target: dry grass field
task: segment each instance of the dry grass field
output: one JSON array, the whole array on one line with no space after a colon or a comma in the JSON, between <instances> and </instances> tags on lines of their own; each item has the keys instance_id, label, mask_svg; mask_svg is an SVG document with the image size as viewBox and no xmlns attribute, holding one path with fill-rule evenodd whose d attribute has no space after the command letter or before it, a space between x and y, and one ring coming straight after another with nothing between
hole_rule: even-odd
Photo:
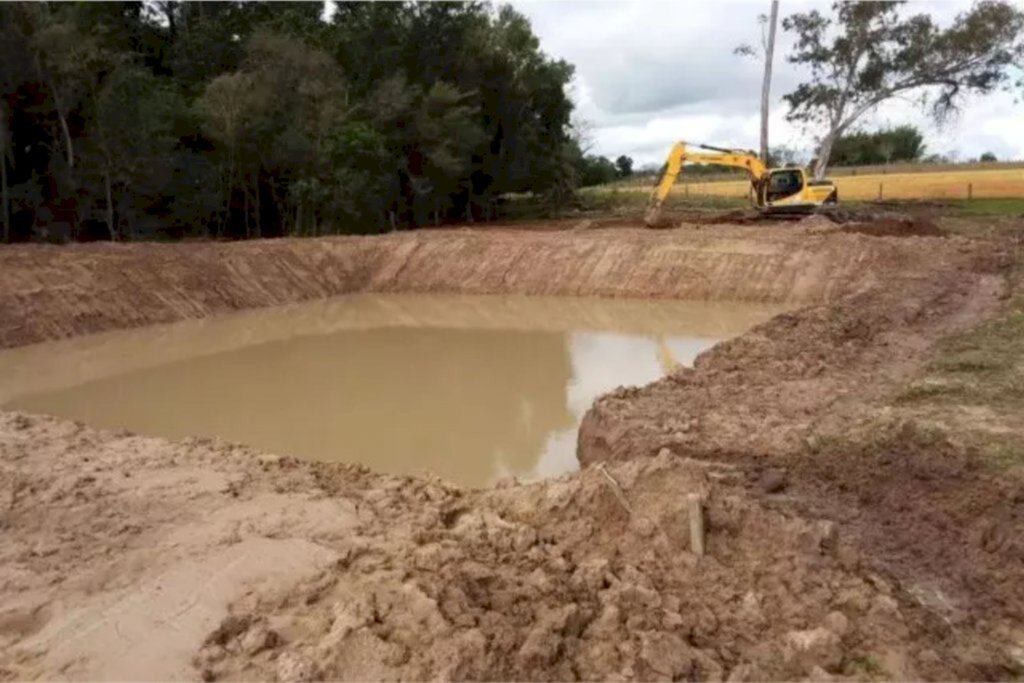
<instances>
[{"instance_id":1,"label":"dry grass field","mask_svg":"<svg viewBox=\"0 0 1024 683\"><path fill-rule=\"evenodd\" d=\"M983 169L945 170L938 172L857 174L832 176L838 187L841 200L914 199L1024 198L1024 168L1002 168L993 170ZM684 171L673 190L673 194L742 198L747 196L749 184L746 180L708 181L687 181ZM629 187L619 186L618 190L650 191L650 185L634 185Z\"/></svg>"}]
</instances>

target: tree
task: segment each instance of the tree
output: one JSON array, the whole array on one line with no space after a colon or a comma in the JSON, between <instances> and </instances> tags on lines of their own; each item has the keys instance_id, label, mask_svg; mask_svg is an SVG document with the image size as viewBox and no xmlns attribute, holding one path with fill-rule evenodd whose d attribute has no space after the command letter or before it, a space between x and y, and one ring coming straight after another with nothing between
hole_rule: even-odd
<instances>
[{"instance_id":1,"label":"tree","mask_svg":"<svg viewBox=\"0 0 1024 683\"><path fill-rule=\"evenodd\" d=\"M767 164L771 167L781 167L797 163L799 155L798 151L792 147L781 145L771 147L767 159Z\"/></svg>"},{"instance_id":2,"label":"tree","mask_svg":"<svg viewBox=\"0 0 1024 683\"><path fill-rule=\"evenodd\" d=\"M75 155L73 138L69 123L69 117L98 80L98 76L113 58L88 31L79 26L74 13L77 6L60 6L56 12L43 3L35 8L25 8L30 13L33 30L30 41L35 67L50 96L63 136L65 157L68 170L75 167Z\"/></svg>"},{"instance_id":3,"label":"tree","mask_svg":"<svg viewBox=\"0 0 1024 683\"><path fill-rule=\"evenodd\" d=\"M883 129L872 132L859 131L842 135L835 141L832 151L832 164L840 166L886 164L894 162L914 162L920 160L925 151L924 136L918 128L912 125L904 125L899 127Z\"/></svg>"},{"instance_id":4,"label":"tree","mask_svg":"<svg viewBox=\"0 0 1024 683\"><path fill-rule=\"evenodd\" d=\"M996 162L997 158L995 154L991 152L985 152L980 156L979 161L982 162Z\"/></svg>"},{"instance_id":5,"label":"tree","mask_svg":"<svg viewBox=\"0 0 1024 683\"><path fill-rule=\"evenodd\" d=\"M340 3L329 23L322 20L323 3L159 2L0 4L0 183L4 235L12 239L44 235L43 226L66 225L74 238L198 235L238 238L331 231L366 231L493 216L504 192L533 192L555 202L570 201L580 176L568 88L573 66L545 55L527 19L510 7L483 3ZM602 175L615 164L594 160Z\"/></svg>"},{"instance_id":6,"label":"tree","mask_svg":"<svg viewBox=\"0 0 1024 683\"><path fill-rule=\"evenodd\" d=\"M966 95L988 93L1008 83L1008 68L1024 59L1024 13L1005 0L981 0L967 12L959 14L949 28L939 28L927 14L901 17L898 2L838 2L833 5L833 17L826 17L816 10L789 16L783 22L784 29L795 34L796 42L788 61L810 69L810 79L783 97L789 105L788 119L821 129L814 172L820 179L826 172L836 140L864 115L894 96L916 93L938 121L957 109Z\"/></svg>"},{"instance_id":7,"label":"tree","mask_svg":"<svg viewBox=\"0 0 1024 683\"><path fill-rule=\"evenodd\" d=\"M253 121L265 104L259 100L261 94L255 87L256 80L251 73L235 72L221 75L210 82L197 103L198 110L203 122L203 132L222 146L225 152L221 167L224 186L224 211L218 234L226 223L231 218L233 197L236 188L243 141L252 135Z\"/></svg>"},{"instance_id":8,"label":"tree","mask_svg":"<svg viewBox=\"0 0 1024 683\"><path fill-rule=\"evenodd\" d=\"M598 155L585 155L580 157L577 166L577 175L580 186L587 187L610 183L618 177L618 170L615 164L606 157Z\"/></svg>"},{"instance_id":9,"label":"tree","mask_svg":"<svg viewBox=\"0 0 1024 683\"><path fill-rule=\"evenodd\" d=\"M162 188L154 187L152 180L159 170L169 165L177 140L175 133L179 120L185 116L185 103L176 92L145 68L125 63L114 69L93 96L93 102L88 111L89 121L83 141L85 170L100 178L107 227L110 239L114 240L121 236L117 218L123 218L128 225L127 238L133 238L136 208L147 208L156 202Z\"/></svg>"},{"instance_id":10,"label":"tree","mask_svg":"<svg viewBox=\"0 0 1024 683\"><path fill-rule=\"evenodd\" d=\"M778 0L772 0L770 14L766 15L762 14L758 17L762 30L761 56L763 60L764 68L762 85L760 119L760 158L767 163L770 157L769 142L769 115L770 95L774 50L779 4ZM754 48L747 43L736 47L733 53L746 56L757 56Z\"/></svg>"},{"instance_id":11,"label":"tree","mask_svg":"<svg viewBox=\"0 0 1024 683\"><path fill-rule=\"evenodd\" d=\"M633 172L633 160L630 156L622 155L616 159L615 164L620 178L625 178L631 176Z\"/></svg>"}]
</instances>

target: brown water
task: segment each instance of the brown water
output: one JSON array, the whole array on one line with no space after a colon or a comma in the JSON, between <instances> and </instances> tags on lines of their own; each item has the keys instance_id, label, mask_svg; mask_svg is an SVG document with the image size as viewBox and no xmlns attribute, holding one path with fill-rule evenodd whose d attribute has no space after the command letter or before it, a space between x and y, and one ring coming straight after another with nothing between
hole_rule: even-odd
<instances>
[{"instance_id":1,"label":"brown water","mask_svg":"<svg viewBox=\"0 0 1024 683\"><path fill-rule=\"evenodd\" d=\"M507 475L529 478L556 475L575 468L575 441L579 421L595 397L618 386L643 384L656 379L675 363L690 364L696 355L719 340L737 335L778 311L761 306L642 301L508 297L360 295L216 318L85 337L0 352L0 408L51 414L97 426L168 437L213 436L307 459L361 462L376 470L397 473L429 471L465 485L485 485Z\"/></svg>"}]
</instances>

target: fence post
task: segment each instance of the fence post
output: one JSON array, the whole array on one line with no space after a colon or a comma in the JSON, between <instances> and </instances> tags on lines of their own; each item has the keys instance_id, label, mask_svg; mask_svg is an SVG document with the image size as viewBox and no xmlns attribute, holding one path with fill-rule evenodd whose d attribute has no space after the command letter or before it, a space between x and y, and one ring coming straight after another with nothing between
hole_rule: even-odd
<instances>
[{"instance_id":1,"label":"fence post","mask_svg":"<svg viewBox=\"0 0 1024 683\"><path fill-rule=\"evenodd\" d=\"M973 198L973 183L968 182L968 189L967 196L968 200L972 200Z\"/></svg>"},{"instance_id":2,"label":"fence post","mask_svg":"<svg viewBox=\"0 0 1024 683\"><path fill-rule=\"evenodd\" d=\"M883 183L879 182L877 199L880 201L883 199Z\"/></svg>"},{"instance_id":3,"label":"fence post","mask_svg":"<svg viewBox=\"0 0 1024 683\"><path fill-rule=\"evenodd\" d=\"M689 197L689 184L684 182L684 197Z\"/></svg>"}]
</instances>

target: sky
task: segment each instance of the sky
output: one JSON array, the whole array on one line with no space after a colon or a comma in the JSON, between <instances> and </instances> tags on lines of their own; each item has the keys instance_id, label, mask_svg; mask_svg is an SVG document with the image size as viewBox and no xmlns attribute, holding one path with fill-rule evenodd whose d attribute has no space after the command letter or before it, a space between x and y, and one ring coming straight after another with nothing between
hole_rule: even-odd
<instances>
[{"instance_id":1,"label":"sky","mask_svg":"<svg viewBox=\"0 0 1024 683\"><path fill-rule=\"evenodd\" d=\"M577 72L571 89L578 119L586 122L593 152L614 158L625 153L639 165L661 163L675 140L754 149L759 147L759 115L762 68L759 60L732 54L741 42L759 46L762 33L756 17L770 9L767 0L699 2L688 0L514 0L510 3L529 18L546 54L574 63ZM971 99L959 116L939 127L931 122L917 105L905 99L890 101L862 121L866 128L912 123L924 130L928 153L942 153L964 161L991 150L1000 159L1024 160L1024 102L1015 102L1012 94L1002 93ZM802 75L784 59L793 41L781 28L781 16L817 7L828 12L829 2L781 0L770 113L770 143L811 151L815 133L785 121L786 106L781 97L799 84ZM959 12L969 9L969 1L917 1L908 4L904 12L930 12L941 25L948 25Z\"/></svg>"}]
</instances>

